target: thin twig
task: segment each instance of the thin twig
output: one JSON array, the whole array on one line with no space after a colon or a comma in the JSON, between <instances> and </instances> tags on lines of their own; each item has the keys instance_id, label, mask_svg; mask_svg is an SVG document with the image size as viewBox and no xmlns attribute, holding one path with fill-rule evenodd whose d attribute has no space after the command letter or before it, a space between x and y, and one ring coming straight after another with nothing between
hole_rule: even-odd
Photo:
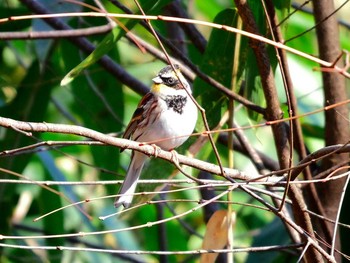
<instances>
[{"instance_id":1,"label":"thin twig","mask_svg":"<svg viewBox=\"0 0 350 263\"><path fill-rule=\"evenodd\" d=\"M204 108L199 105L190 92L185 88L186 86L182 82L181 78L178 77L178 78L188 95L197 107L201 113L203 121L206 131L210 131L210 128L208 124ZM226 176L225 173L220 156L212 136L209 132L207 135L211 144L220 168L221 174L224 178ZM172 67L175 73L177 74L175 68L168 55L166 50L152 26L149 20L145 19L151 29L152 32L157 41L166 57L167 57L168 62ZM139 1L135 0L135 2L143 15L146 16L141 6L138 2Z\"/></svg>"},{"instance_id":2,"label":"thin twig","mask_svg":"<svg viewBox=\"0 0 350 263\"><path fill-rule=\"evenodd\" d=\"M330 254L333 258L335 249L336 244L337 230L340 216L342 205L344 201L345 196L347 187L349 183L350 177L350 172L347 172L348 176L347 174L346 180L343 186L343 189L341 194L340 201L338 207L339 208L336 215L334 226L332 242L331 250ZM346 168L348 171L349 167L349 166L345 167L340 168L342 169ZM335 173L340 169L339 169L334 172Z\"/></svg>"},{"instance_id":3,"label":"thin twig","mask_svg":"<svg viewBox=\"0 0 350 263\"><path fill-rule=\"evenodd\" d=\"M138 19L142 20L146 19L151 20L156 20L196 24L224 30L235 33L240 34L276 47L284 49L289 52L299 56L315 62L327 68L332 66L332 62L328 62L298 50L287 46L281 43L278 43L271 40L260 35L253 34L245 31L239 30L235 28L210 22L191 19L180 18L164 16L141 15L119 14L108 13L108 16L122 18ZM0 19L0 23L3 23L11 21L29 19L37 19L35 18L48 19L62 17L82 16L87 17L105 17L107 14L103 14L94 12L73 12L71 13L62 13L48 14L20 16L13 16L6 18ZM350 79L350 73L344 72L342 68L335 66L334 71ZM21 1L31 2L31 0L23 0Z\"/></svg>"}]
</instances>

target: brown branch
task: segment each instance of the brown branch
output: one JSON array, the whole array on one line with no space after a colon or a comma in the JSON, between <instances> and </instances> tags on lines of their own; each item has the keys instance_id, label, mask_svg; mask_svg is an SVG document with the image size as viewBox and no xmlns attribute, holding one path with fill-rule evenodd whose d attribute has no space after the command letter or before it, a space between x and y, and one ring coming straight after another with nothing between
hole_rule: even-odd
<instances>
[{"instance_id":1,"label":"brown branch","mask_svg":"<svg viewBox=\"0 0 350 263\"><path fill-rule=\"evenodd\" d=\"M321 59L325 59L329 61L336 61L338 57L341 53L339 37L338 24L335 15L329 16L335 12L334 2L330 0L319 0L313 2L316 26L316 31L319 49L319 55ZM347 143L350 137L349 121L344 117L349 116L349 110L345 105L336 109L325 112L325 142L326 146L337 144ZM342 190L347 178L344 178L340 181L317 185L317 189L327 217L331 219L335 219L339 206ZM341 75L330 72L322 72L323 86L325 100L323 104L327 105L339 102L347 98L345 78ZM349 154L343 154L339 155L334 155L330 158L324 159L321 169L326 170L349 159ZM316 230L329 244L333 241L324 235L323 229L318 228L316 223ZM340 239L336 239L336 249L340 250ZM343 61L338 61L337 67L344 67ZM341 257L339 255L336 260L340 261Z\"/></svg>"},{"instance_id":2,"label":"brown branch","mask_svg":"<svg viewBox=\"0 0 350 263\"><path fill-rule=\"evenodd\" d=\"M266 112L266 116L268 121L281 119L282 113L280 107L272 70L268 55L266 49L265 44L259 41L251 39L250 41L250 45L255 54L260 74L263 89L267 105ZM281 123L280 124L272 127L277 153L281 170L290 167L290 151L287 139L287 131ZM305 231L315 240L313 229L309 215L304 212L303 208L305 205L303 198L300 197L300 193L296 186L292 186L289 194L291 199L296 201L293 207L294 214ZM254 17L246 0L235 0L236 5L245 27L247 31L258 35L259 33ZM319 252L313 247L312 249L308 249L305 254L306 259L311 262L316 259L316 260L321 262L322 258ZM302 235L303 240L306 242L306 237Z\"/></svg>"},{"instance_id":3,"label":"brown branch","mask_svg":"<svg viewBox=\"0 0 350 263\"><path fill-rule=\"evenodd\" d=\"M313 61L322 65L326 68L331 68L333 72L336 72L346 77L346 78L350 78L350 74L342 68L335 66L333 68L333 63L320 59L316 57L287 46L281 43L278 43L260 35L258 35L232 27L200 20L171 17L159 15L157 16L148 15L146 16L142 15L138 15L118 14L112 13L104 14L96 12L73 12L69 13L43 14L33 15L29 17L38 19L39 18L44 19L58 17L70 17L74 16L91 17L107 17L105 16L120 18L126 18L144 20L144 19L153 20L159 20L169 22L189 23L201 25L228 31L233 33L240 34L249 38L257 40L276 47L284 49L289 52L296 55L307 59ZM28 19L29 16L14 16L12 17L4 18L0 18L0 23L7 22L11 20L19 20Z\"/></svg>"},{"instance_id":4,"label":"brown branch","mask_svg":"<svg viewBox=\"0 0 350 263\"><path fill-rule=\"evenodd\" d=\"M275 48L283 79L285 86L286 92L286 96L288 101L289 113L290 117L297 116L298 112L297 100L294 91L293 82L290 74L287 57L285 50ZM303 137L302 130L299 118L290 120L291 132L291 143L298 153L299 155L299 161L304 160L307 156L307 152ZM284 42L280 28L278 25L277 17L275 11L273 3L271 0L267 0L266 3L267 10L267 14L270 18L270 23L273 39L274 41L282 43ZM325 215L323 208L318 196L314 183L311 182L303 189L306 196L306 200L308 204L311 204L311 207L315 209L318 214ZM312 177L310 166L306 166L304 170L304 178L311 181ZM328 236L331 237L331 231L328 226L323 220L321 224ZM288 184L285 191L288 192ZM291 174L289 174L289 178L292 179Z\"/></svg>"},{"instance_id":5,"label":"brown branch","mask_svg":"<svg viewBox=\"0 0 350 263\"><path fill-rule=\"evenodd\" d=\"M304 246L307 246L307 244L311 245L312 247L311 251L317 251L316 255L322 254L326 258L328 262L336 262L333 257L330 256L318 243L315 237L314 233L312 233L305 231L305 228L301 227L306 225L306 222L300 222L301 226L295 222L286 214L276 209L271 205L263 200L260 196L253 192L245 186L241 185L240 188L253 197L258 201L262 203L281 219L281 220L289 225L299 233L305 240ZM295 185L292 185L291 190L293 194L293 198L299 198L301 197ZM306 262L324 262L321 256L311 258L304 258L310 261ZM307 210L305 205L303 212L306 214ZM305 255L308 257L309 251L306 251ZM297 221L301 221L301 218L297 218ZM299 202L294 202L297 203Z\"/></svg>"},{"instance_id":6,"label":"brown branch","mask_svg":"<svg viewBox=\"0 0 350 263\"><path fill-rule=\"evenodd\" d=\"M113 29L111 23L106 25L93 27L80 29L55 30L47 31L40 31L18 32L0 32L0 40L8 40L29 39L45 39L66 38L79 37L95 35L104 34L109 32Z\"/></svg>"},{"instance_id":7,"label":"brown branch","mask_svg":"<svg viewBox=\"0 0 350 263\"><path fill-rule=\"evenodd\" d=\"M203 36L197 29L194 24L190 24L181 23L179 24L188 37L194 45L199 51L199 52L204 53L207 43L206 39ZM179 0L178 0L171 2L169 5L169 11L172 16L174 16L184 18L189 18L189 16L184 9L185 8L181 8L181 4Z\"/></svg>"},{"instance_id":8,"label":"brown branch","mask_svg":"<svg viewBox=\"0 0 350 263\"><path fill-rule=\"evenodd\" d=\"M283 115L279 102L272 69L266 49L265 44L252 38L250 41L250 45L255 55L260 72L261 81L267 105L265 117L268 121L272 121L281 119ZM283 126L281 123L272 127L278 156L280 165L282 169L289 166L289 148L287 138L287 132L284 125ZM246 1L247 0L235 0L239 15L241 16L245 29L249 32L255 34L259 34L257 26L253 15Z\"/></svg>"},{"instance_id":9,"label":"brown branch","mask_svg":"<svg viewBox=\"0 0 350 263\"><path fill-rule=\"evenodd\" d=\"M25 132L28 137L31 132L45 132L58 133L71 134L88 138L110 145L125 149L130 149L139 151L151 156L155 156L155 151L153 146L147 144L146 142L142 143L114 137L83 127L72 125L45 123L27 122L19 121L8 118L0 117L0 126L18 131ZM215 174L220 175L221 173L221 168L217 165L184 156L179 154L178 159L179 164L182 164L186 165ZM224 168L225 174L229 177L242 180L252 180L256 179L255 177L244 173L235 169ZM156 154L158 158L173 162L173 154L167 151L159 150Z\"/></svg>"},{"instance_id":10,"label":"brown branch","mask_svg":"<svg viewBox=\"0 0 350 263\"><path fill-rule=\"evenodd\" d=\"M348 141L347 143L328 146L322 148L310 154L301 161L293 171L292 170L291 180L295 180L298 175L303 171L303 169L312 163L320 159L333 159L332 155L345 153L349 153L350 145ZM331 172L333 167L331 167L330 170Z\"/></svg>"},{"instance_id":11,"label":"brown branch","mask_svg":"<svg viewBox=\"0 0 350 263\"><path fill-rule=\"evenodd\" d=\"M140 94L146 94L150 89L137 79L133 77L127 72L120 65L116 63L108 56L103 56L98 62L104 69L112 74L116 78L124 84L132 88L136 92ZM69 38L70 41L77 46L84 52L89 54L95 50L95 46L89 41L86 38L79 37L75 38ZM48 10L42 5L38 1L30 0L21 0L21 2L27 6L31 10L35 13L40 14L50 14L49 10ZM60 30L71 30L73 29L61 20L55 17L51 17L44 20L48 24L55 29Z\"/></svg>"}]
</instances>

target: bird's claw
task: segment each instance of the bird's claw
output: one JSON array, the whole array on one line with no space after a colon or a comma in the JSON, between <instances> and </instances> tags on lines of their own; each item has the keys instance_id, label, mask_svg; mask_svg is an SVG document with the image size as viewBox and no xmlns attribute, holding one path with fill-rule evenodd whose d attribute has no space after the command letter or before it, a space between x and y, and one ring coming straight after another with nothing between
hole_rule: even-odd
<instances>
[{"instance_id":1,"label":"bird's claw","mask_svg":"<svg viewBox=\"0 0 350 263\"><path fill-rule=\"evenodd\" d=\"M153 154L155 158L157 158L161 150L162 149L158 146L154 144L151 144L151 145L154 149L154 153Z\"/></svg>"},{"instance_id":2,"label":"bird's claw","mask_svg":"<svg viewBox=\"0 0 350 263\"><path fill-rule=\"evenodd\" d=\"M172 155L172 160L174 164L177 164L177 167L179 165L178 154L173 148L171 151L170 149L170 151Z\"/></svg>"}]
</instances>

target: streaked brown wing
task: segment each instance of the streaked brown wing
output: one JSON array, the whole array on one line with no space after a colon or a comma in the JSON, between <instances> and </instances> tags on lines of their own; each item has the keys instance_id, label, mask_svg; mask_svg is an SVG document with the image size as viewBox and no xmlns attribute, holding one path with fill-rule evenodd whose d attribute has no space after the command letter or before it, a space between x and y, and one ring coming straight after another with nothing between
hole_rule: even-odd
<instances>
[{"instance_id":1,"label":"streaked brown wing","mask_svg":"<svg viewBox=\"0 0 350 263\"><path fill-rule=\"evenodd\" d=\"M139 123L145 118L144 114L146 109L145 108L145 107L150 101L154 99L154 95L151 93L147 93L141 100L138 105L138 106L133 115L131 120L128 125L123 135L123 138L128 139L132 138L131 137L135 131Z\"/></svg>"}]
</instances>

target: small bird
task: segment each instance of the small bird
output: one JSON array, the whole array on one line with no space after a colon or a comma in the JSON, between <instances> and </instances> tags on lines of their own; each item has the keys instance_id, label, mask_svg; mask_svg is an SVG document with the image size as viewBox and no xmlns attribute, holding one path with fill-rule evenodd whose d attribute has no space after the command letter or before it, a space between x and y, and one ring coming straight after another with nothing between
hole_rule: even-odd
<instances>
[{"instance_id":1,"label":"small bird","mask_svg":"<svg viewBox=\"0 0 350 263\"><path fill-rule=\"evenodd\" d=\"M190 86L180 71L179 66L175 64L176 73L170 65L163 68L153 80L151 91L144 96L139 103L124 133L123 138L130 139L140 142L151 142L162 149L169 151L183 144L188 138L193 131L197 120L197 108L187 92L191 93ZM126 208L130 206L142 169L147 158L147 156L142 153L133 150L131 161L124 181L119 192L120 196L116 198L114 205L116 208L122 205Z\"/></svg>"}]
</instances>

